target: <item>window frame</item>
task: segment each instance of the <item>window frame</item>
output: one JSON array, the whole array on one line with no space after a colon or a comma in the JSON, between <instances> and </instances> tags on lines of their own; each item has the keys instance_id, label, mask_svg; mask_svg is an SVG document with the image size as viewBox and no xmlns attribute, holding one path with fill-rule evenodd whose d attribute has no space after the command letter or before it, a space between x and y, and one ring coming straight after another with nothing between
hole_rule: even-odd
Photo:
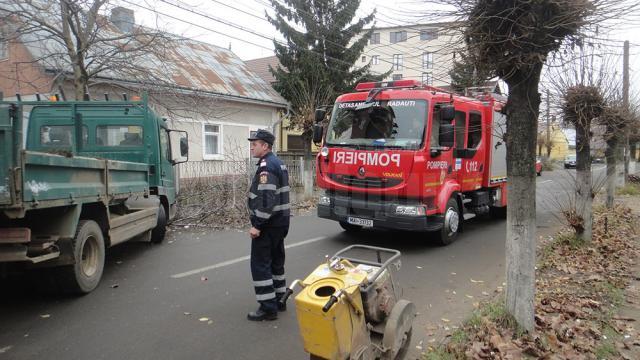
<instances>
[{"instance_id":1,"label":"window frame","mask_svg":"<svg viewBox=\"0 0 640 360\"><path fill-rule=\"evenodd\" d=\"M378 65L380 62L379 55L372 55L371 57L371 61L372 65Z\"/></svg>"},{"instance_id":2,"label":"window frame","mask_svg":"<svg viewBox=\"0 0 640 360\"><path fill-rule=\"evenodd\" d=\"M393 81L402 80L403 76L403 74L394 74L393 73L392 78Z\"/></svg>"},{"instance_id":3,"label":"window frame","mask_svg":"<svg viewBox=\"0 0 640 360\"><path fill-rule=\"evenodd\" d=\"M202 156L203 160L224 160L224 156L223 131L223 125L219 123L209 122L202 122ZM207 135L218 135L218 153L214 154L207 154L206 139ZM218 126L218 132L210 132L206 131L206 126Z\"/></svg>"},{"instance_id":4,"label":"window frame","mask_svg":"<svg viewBox=\"0 0 640 360\"><path fill-rule=\"evenodd\" d=\"M423 41L427 41L434 40L438 38L438 30L433 28L428 28L430 29L421 29L420 32L420 40Z\"/></svg>"},{"instance_id":5,"label":"window frame","mask_svg":"<svg viewBox=\"0 0 640 360\"><path fill-rule=\"evenodd\" d=\"M393 32L395 31L390 32L390 43L394 44L396 43L403 42L407 41L407 32L406 30L402 30Z\"/></svg>"},{"instance_id":6,"label":"window frame","mask_svg":"<svg viewBox=\"0 0 640 360\"><path fill-rule=\"evenodd\" d=\"M393 70L403 70L403 54L393 54Z\"/></svg>"},{"instance_id":7,"label":"window frame","mask_svg":"<svg viewBox=\"0 0 640 360\"><path fill-rule=\"evenodd\" d=\"M365 59L367 59L366 55L362 55L361 60L362 63L366 63L367 60Z\"/></svg>"},{"instance_id":8,"label":"window frame","mask_svg":"<svg viewBox=\"0 0 640 360\"><path fill-rule=\"evenodd\" d=\"M431 85L433 85L433 77L431 73L429 72L423 72L422 75L422 84ZM425 74L426 76L427 81L425 83Z\"/></svg>"},{"instance_id":9,"label":"window frame","mask_svg":"<svg viewBox=\"0 0 640 360\"><path fill-rule=\"evenodd\" d=\"M372 33L371 37L369 40L369 44L371 45L380 44L380 40L381 36L380 37L380 32L375 32L373 33Z\"/></svg>"},{"instance_id":10,"label":"window frame","mask_svg":"<svg viewBox=\"0 0 640 360\"><path fill-rule=\"evenodd\" d=\"M5 37L1 36L1 32L0 35L0 61L8 60L9 58L9 43L7 39Z\"/></svg>"},{"instance_id":11,"label":"window frame","mask_svg":"<svg viewBox=\"0 0 640 360\"><path fill-rule=\"evenodd\" d=\"M433 64L434 66L433 59L433 52L428 52L426 51L422 53L422 68L425 69L433 69Z\"/></svg>"}]
</instances>

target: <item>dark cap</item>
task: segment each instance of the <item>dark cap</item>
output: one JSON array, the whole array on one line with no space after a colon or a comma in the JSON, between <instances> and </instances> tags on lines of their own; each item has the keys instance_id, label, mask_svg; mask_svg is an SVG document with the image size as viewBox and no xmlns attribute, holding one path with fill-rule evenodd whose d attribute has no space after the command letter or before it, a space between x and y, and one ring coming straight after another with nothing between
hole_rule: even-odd
<instances>
[{"instance_id":1,"label":"dark cap","mask_svg":"<svg viewBox=\"0 0 640 360\"><path fill-rule=\"evenodd\" d=\"M275 136L270 132L266 130L260 129L251 137L247 139L250 141L258 140L262 140L270 145L274 145L273 144L275 140Z\"/></svg>"}]
</instances>

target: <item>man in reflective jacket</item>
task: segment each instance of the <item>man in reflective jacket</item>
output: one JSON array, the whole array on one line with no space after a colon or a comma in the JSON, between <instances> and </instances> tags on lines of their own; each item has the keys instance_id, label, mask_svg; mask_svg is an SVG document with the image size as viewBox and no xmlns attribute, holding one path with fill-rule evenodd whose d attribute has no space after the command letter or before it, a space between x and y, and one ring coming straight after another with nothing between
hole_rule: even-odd
<instances>
[{"instance_id":1,"label":"man in reflective jacket","mask_svg":"<svg viewBox=\"0 0 640 360\"><path fill-rule=\"evenodd\" d=\"M286 305L279 305L277 300L284 295L286 288L284 265L285 260L284 239L288 233L290 213L288 172L286 167L271 150L275 139L274 135L265 130L259 130L249 139L252 157L259 158L258 168L253 179L248 197L248 205L250 213L251 227L249 234L252 240L251 247L251 272L257 300L260 305L257 311L252 311L246 316L251 321L273 320L277 319L277 312L286 310Z\"/></svg>"}]
</instances>

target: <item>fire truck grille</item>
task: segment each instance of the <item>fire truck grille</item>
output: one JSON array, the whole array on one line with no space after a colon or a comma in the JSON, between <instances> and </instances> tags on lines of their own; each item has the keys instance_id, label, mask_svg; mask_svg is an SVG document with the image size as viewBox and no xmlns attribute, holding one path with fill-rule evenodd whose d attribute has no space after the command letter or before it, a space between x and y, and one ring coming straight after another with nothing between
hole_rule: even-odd
<instances>
[{"instance_id":1,"label":"fire truck grille","mask_svg":"<svg viewBox=\"0 0 640 360\"><path fill-rule=\"evenodd\" d=\"M402 182L402 179L393 179L370 177L360 178L353 176L345 175L341 175L331 174L330 177L332 180L344 185L361 188L385 188L392 187L398 185Z\"/></svg>"}]
</instances>

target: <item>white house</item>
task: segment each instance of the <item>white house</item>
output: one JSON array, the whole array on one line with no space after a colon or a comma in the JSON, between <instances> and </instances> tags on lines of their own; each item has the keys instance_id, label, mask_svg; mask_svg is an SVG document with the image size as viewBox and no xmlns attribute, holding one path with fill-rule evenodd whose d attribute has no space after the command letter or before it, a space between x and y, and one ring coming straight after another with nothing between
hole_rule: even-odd
<instances>
[{"instance_id":1,"label":"white house","mask_svg":"<svg viewBox=\"0 0 640 360\"><path fill-rule=\"evenodd\" d=\"M287 108L287 103L269 84L249 70L241 59L229 50L209 44L164 33L162 52L144 53L126 60L134 62L141 69L147 70L144 77L137 78L134 71L121 71L116 67L100 73L90 81L87 91L92 99L103 99L105 93L114 100L126 92L130 96L148 92L151 106L162 116L167 118L171 127L187 131L190 139L189 163L181 167L181 176L186 177L206 176L235 170L229 163L246 162L250 155L247 139L252 131L262 128L276 130ZM35 31L27 34L0 37L0 90L7 99L20 92L23 99L34 99L36 94L47 95L57 93L66 93L68 98L74 98L72 69L59 42L42 32ZM136 30L133 11L118 7L113 9L109 19L100 19L109 23L101 29L113 35L130 33Z\"/></svg>"}]
</instances>

